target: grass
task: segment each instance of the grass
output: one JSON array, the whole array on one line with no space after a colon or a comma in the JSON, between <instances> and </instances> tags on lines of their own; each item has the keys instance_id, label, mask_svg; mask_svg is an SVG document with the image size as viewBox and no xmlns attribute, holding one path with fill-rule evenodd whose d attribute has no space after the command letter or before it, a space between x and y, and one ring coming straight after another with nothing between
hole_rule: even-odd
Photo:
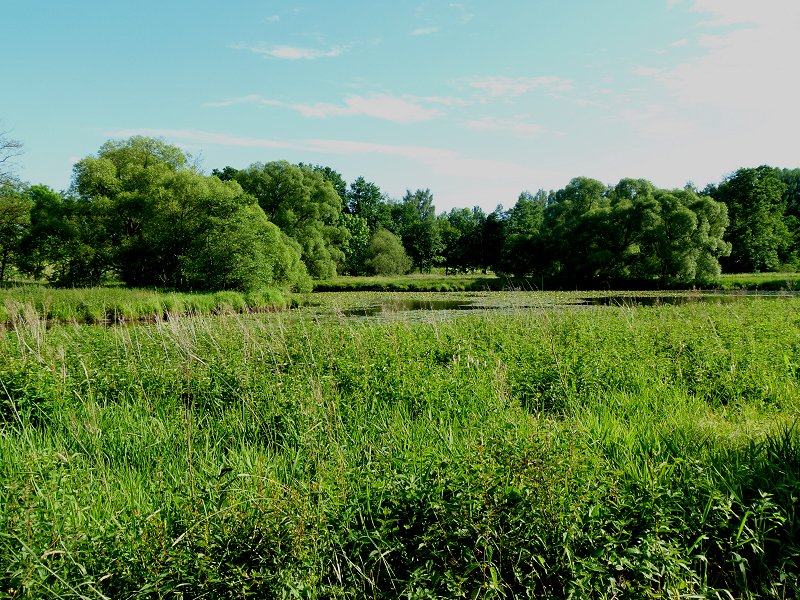
<instances>
[{"instance_id":1,"label":"grass","mask_svg":"<svg viewBox=\"0 0 800 600\"><path fill-rule=\"evenodd\" d=\"M469 274L444 275L440 272L429 274L414 274L402 276L382 277L338 277L314 282L314 291L325 292L365 291L398 292L496 291L507 290L575 290L577 285L582 289L586 289L587 282L556 281L548 278L532 277L511 277L477 273ZM724 274L714 283L704 286L693 286L705 289L787 291L795 291L800 283L800 273L746 273L744 274ZM632 281L621 280L617 282L606 282L597 284L598 289L629 289L633 287L652 290L665 289L681 289L687 286L665 286L654 280Z\"/></svg>"},{"instance_id":2,"label":"grass","mask_svg":"<svg viewBox=\"0 0 800 600\"><path fill-rule=\"evenodd\" d=\"M766 273L724 274L720 277L719 288L726 290L733 290L740 289L774 291L796 291L800 285L800 274L795 272L791 273L775 273L770 272Z\"/></svg>"},{"instance_id":3,"label":"grass","mask_svg":"<svg viewBox=\"0 0 800 600\"><path fill-rule=\"evenodd\" d=\"M266 290L244 294L232 291L213 293L177 293L115 287L63 289L37 285L24 285L3 289L0 293L0 324L33 316L53 322L97 324L159 319L169 315L204 314L231 312L255 312L285 308L288 302L282 292L275 290Z\"/></svg>"},{"instance_id":4,"label":"grass","mask_svg":"<svg viewBox=\"0 0 800 600\"><path fill-rule=\"evenodd\" d=\"M0 597L409 598L789 598L798 596L800 453L798 385L800 378L800 302L795 298L746 298L737 303L551 310L526 293L528 307L497 314L380 322L301 312L186 317L123 328L51 326L40 320L16 321L0 340ZM348 305L334 298L322 296L325 306Z\"/></svg>"}]
</instances>

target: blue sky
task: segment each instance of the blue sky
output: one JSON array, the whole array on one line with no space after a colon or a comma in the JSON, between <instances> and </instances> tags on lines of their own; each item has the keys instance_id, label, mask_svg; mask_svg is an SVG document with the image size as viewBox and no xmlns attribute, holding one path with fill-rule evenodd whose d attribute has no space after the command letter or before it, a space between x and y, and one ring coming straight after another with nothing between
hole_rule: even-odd
<instances>
[{"instance_id":1,"label":"blue sky","mask_svg":"<svg viewBox=\"0 0 800 600\"><path fill-rule=\"evenodd\" d=\"M350 181L362 175L396 198L407 189L430 188L439 211L458 206L511 207L521 191L562 188L573 176L589 176L611 184L623 177L643 177L662 187L680 187L690 180L701 187L742 166L800 167L800 79L797 64L800 53L800 0L442 0L192 1L0 0L4 24L0 44L0 128L26 145L17 170L24 180L66 189L74 162L97 151L105 140L139 134L160 137L191 152L203 170L277 160L329 165Z\"/></svg>"}]
</instances>

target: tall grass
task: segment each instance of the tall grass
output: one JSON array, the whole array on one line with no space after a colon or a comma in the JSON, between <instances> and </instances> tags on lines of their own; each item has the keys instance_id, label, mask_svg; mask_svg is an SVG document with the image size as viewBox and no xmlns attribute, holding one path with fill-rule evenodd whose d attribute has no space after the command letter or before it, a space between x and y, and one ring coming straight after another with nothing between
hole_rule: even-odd
<instances>
[{"instance_id":1,"label":"tall grass","mask_svg":"<svg viewBox=\"0 0 800 600\"><path fill-rule=\"evenodd\" d=\"M33 317L16 323L0 340L0 533L0 594L17 598L233 597L378 598L538 597L547 598L788 598L798 596L800 454L798 382L800 375L800 304L795 300L751 300L736 304L550 311L538 310L428 322L325 320L278 314L189 317L128 328L50 327Z\"/></svg>"},{"instance_id":2,"label":"tall grass","mask_svg":"<svg viewBox=\"0 0 800 600\"><path fill-rule=\"evenodd\" d=\"M19 319L31 311L38 318L61 323L84 323L91 324L127 322L158 319L187 314L204 314L234 312L254 312L286 308L287 301L283 293L277 290L263 290L244 294L232 291L213 293L180 293L112 287L70 289L31 285L0 289L0 324Z\"/></svg>"}]
</instances>

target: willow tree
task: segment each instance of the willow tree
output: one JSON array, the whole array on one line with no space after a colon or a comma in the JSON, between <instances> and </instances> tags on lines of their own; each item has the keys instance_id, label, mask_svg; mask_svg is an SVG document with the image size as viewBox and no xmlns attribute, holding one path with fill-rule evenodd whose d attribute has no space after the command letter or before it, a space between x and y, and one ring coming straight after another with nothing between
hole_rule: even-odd
<instances>
[{"instance_id":1,"label":"willow tree","mask_svg":"<svg viewBox=\"0 0 800 600\"><path fill-rule=\"evenodd\" d=\"M152 138L134 137L127 140L106 142L95 157L86 158L75 164L73 189L80 199L94 209L92 217L101 225L112 251L111 266L128 285L168 286L183 289L250 289L274 285L305 286L302 282L307 275L304 268L275 268L275 259L297 251L296 247L270 224L254 199L245 193L236 181L222 181L217 177L203 175L192 166L188 157L178 148Z\"/></svg>"},{"instance_id":2,"label":"willow tree","mask_svg":"<svg viewBox=\"0 0 800 600\"><path fill-rule=\"evenodd\" d=\"M343 250L349 237L348 229L342 222L342 200L330 181L319 172L310 167L293 165L284 161L257 163L235 174L235 179L247 193L254 197L269 219L299 245L302 259L311 275L318 278L334 277L337 273L337 266L345 262L345 256Z\"/></svg>"}]
</instances>

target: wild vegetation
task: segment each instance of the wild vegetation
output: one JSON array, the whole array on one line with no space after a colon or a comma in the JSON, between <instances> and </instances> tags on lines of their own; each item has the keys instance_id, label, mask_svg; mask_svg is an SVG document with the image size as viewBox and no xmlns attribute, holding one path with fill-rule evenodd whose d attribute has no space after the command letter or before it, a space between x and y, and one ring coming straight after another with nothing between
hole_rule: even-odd
<instances>
[{"instance_id":1,"label":"wild vegetation","mask_svg":"<svg viewBox=\"0 0 800 600\"><path fill-rule=\"evenodd\" d=\"M791 598L800 593L800 527L797 492L800 487L800 402L800 300L745 298L732 304L699 303L676 306L552 308L552 296L516 293L529 307L478 316L421 320L348 319L326 306L292 312L179 318L128 327L51 326L39 319L17 320L0 338L0 596L12 598L254 597L561 598ZM331 294L318 297L333 309L358 300Z\"/></svg>"}]
</instances>

